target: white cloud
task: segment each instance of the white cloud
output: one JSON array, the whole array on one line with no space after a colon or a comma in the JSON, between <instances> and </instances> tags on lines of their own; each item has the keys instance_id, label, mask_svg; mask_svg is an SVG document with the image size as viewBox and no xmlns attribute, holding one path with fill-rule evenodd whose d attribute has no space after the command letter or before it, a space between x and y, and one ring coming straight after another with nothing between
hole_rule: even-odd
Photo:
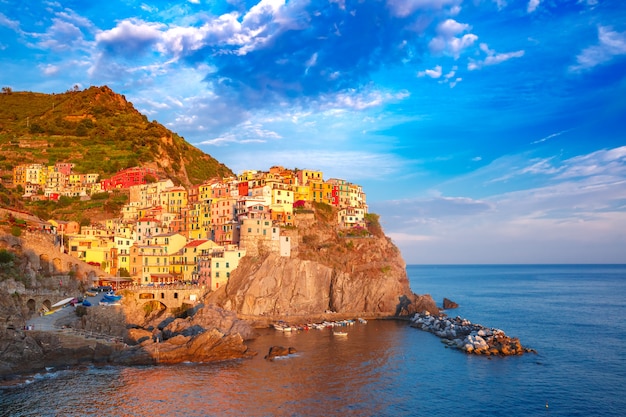
<instances>
[{"instance_id":1,"label":"white cloud","mask_svg":"<svg viewBox=\"0 0 626 417\"><path fill-rule=\"evenodd\" d=\"M600 150L560 161L556 157L527 159L524 155L512 156L479 169L485 175L507 177L509 191L497 192L480 200L436 196L429 199L370 203L370 207L379 214L386 231L399 246L408 263L614 263L626 263L626 233L626 168L626 146ZM467 181L475 182L480 175L467 176Z\"/></svg>"},{"instance_id":2,"label":"white cloud","mask_svg":"<svg viewBox=\"0 0 626 417\"><path fill-rule=\"evenodd\" d=\"M413 0L409 1L405 0L387 0L387 4L393 14L399 17L405 17L420 9L431 9L440 10L447 6L451 6L452 11L463 0Z\"/></svg>"},{"instance_id":3,"label":"white cloud","mask_svg":"<svg viewBox=\"0 0 626 417\"><path fill-rule=\"evenodd\" d=\"M502 53L497 53L494 50L490 49L486 43L480 43L480 49L488 55L482 60L470 59L467 67L470 71L479 69L485 66L496 65L514 58L519 58L525 55L525 50L520 50L512 52Z\"/></svg>"},{"instance_id":4,"label":"white cloud","mask_svg":"<svg viewBox=\"0 0 626 417\"><path fill-rule=\"evenodd\" d=\"M617 56L626 54L626 32L617 32L608 27L598 26L598 44L589 47L583 50L576 58L577 64L569 67L570 71L583 71L608 62Z\"/></svg>"},{"instance_id":5,"label":"white cloud","mask_svg":"<svg viewBox=\"0 0 626 417\"><path fill-rule=\"evenodd\" d=\"M47 65L40 65L40 68L44 75L49 76L57 74L59 71L59 67L54 65L49 64Z\"/></svg>"},{"instance_id":6,"label":"white cloud","mask_svg":"<svg viewBox=\"0 0 626 417\"><path fill-rule=\"evenodd\" d=\"M432 69L428 69L423 71L419 71L417 75L420 77L428 76L435 79L440 78L442 74L442 68L439 64Z\"/></svg>"},{"instance_id":7,"label":"white cloud","mask_svg":"<svg viewBox=\"0 0 626 417\"><path fill-rule=\"evenodd\" d=\"M540 4L541 0L529 0L527 8L527 12L530 13L534 12Z\"/></svg>"},{"instance_id":8,"label":"white cloud","mask_svg":"<svg viewBox=\"0 0 626 417\"><path fill-rule=\"evenodd\" d=\"M4 26L9 28L15 31L18 31L20 26L19 21L10 19L7 16L0 12L0 26Z\"/></svg>"},{"instance_id":9,"label":"white cloud","mask_svg":"<svg viewBox=\"0 0 626 417\"><path fill-rule=\"evenodd\" d=\"M544 142L555 137L557 137L568 131L569 130L565 130L560 132L554 133L540 139L531 142L531 144L536 144Z\"/></svg>"},{"instance_id":10,"label":"white cloud","mask_svg":"<svg viewBox=\"0 0 626 417\"><path fill-rule=\"evenodd\" d=\"M443 54L451 56L458 60L463 50L471 46L478 38L477 36L471 33L467 33L461 36L457 36L471 29L470 25L458 22L453 19L448 19L437 26L437 36L432 39L429 43L430 51L436 54Z\"/></svg>"},{"instance_id":11,"label":"white cloud","mask_svg":"<svg viewBox=\"0 0 626 417\"><path fill-rule=\"evenodd\" d=\"M162 30L165 26L159 23L149 23L138 20L132 19L120 22L115 28L101 32L96 35L96 41L104 50L118 53L127 56L134 56L138 54L146 52L150 47L158 42L162 36Z\"/></svg>"}]
</instances>

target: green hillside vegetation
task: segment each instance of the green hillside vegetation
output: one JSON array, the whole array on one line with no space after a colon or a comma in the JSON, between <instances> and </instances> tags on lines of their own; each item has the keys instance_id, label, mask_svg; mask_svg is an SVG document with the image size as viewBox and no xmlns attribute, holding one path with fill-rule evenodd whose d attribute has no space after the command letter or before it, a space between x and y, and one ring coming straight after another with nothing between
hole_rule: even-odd
<instances>
[{"instance_id":1,"label":"green hillside vegetation","mask_svg":"<svg viewBox=\"0 0 626 417\"><path fill-rule=\"evenodd\" d=\"M14 166L27 163L37 163L52 165L58 162L75 163L75 173L99 173L102 180L122 169L137 166L156 168L162 178L170 178L176 183L186 186L199 183L212 178L220 178L234 175L229 168L190 144L181 137L155 121L150 121L122 96L105 86L89 88L80 92L77 87L62 94L47 94L27 92L14 92L5 87L0 94L0 177L2 181L0 188L0 206L21 206L16 190L11 190L12 170ZM100 204L108 202L101 199Z\"/></svg>"},{"instance_id":2,"label":"green hillside vegetation","mask_svg":"<svg viewBox=\"0 0 626 417\"><path fill-rule=\"evenodd\" d=\"M116 94L106 87L92 87L83 91L72 90L61 94L45 94L25 92L3 92L0 96L0 149L4 159L1 163L0 169L7 171L17 164L34 162L49 165L59 162L71 162L76 164L75 171L79 173L98 172L105 178L122 169L135 166L151 166L160 170L168 177L185 185L199 183L210 178L232 175L232 171L208 155L189 144L182 138L155 121L150 122L145 115L140 114L122 95Z\"/></svg>"}]
</instances>

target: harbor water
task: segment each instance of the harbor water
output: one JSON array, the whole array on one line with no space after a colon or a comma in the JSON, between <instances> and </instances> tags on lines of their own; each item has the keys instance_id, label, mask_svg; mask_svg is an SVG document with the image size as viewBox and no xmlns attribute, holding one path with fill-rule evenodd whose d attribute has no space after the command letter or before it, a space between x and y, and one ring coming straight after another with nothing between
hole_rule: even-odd
<instances>
[{"instance_id":1,"label":"harbor water","mask_svg":"<svg viewBox=\"0 0 626 417\"><path fill-rule=\"evenodd\" d=\"M171 366L113 367L86 367L78 369L56 370L30 377L25 383L0 390L0 416L378 416L623 416L626 412L626 320L626 266L526 265L522 266L409 266L407 270L413 290L418 293L430 293L440 305L444 296L458 303L460 308L446 312L452 316L459 315L473 322L503 330L538 352L514 357L495 357L473 356L445 347L436 336L410 327L403 321L379 320L342 328L348 336L336 336L331 329L285 333L266 328L249 346L259 354L252 359L212 364L186 364ZM263 357L273 345L291 346L298 350L296 354L268 362Z\"/></svg>"}]
</instances>

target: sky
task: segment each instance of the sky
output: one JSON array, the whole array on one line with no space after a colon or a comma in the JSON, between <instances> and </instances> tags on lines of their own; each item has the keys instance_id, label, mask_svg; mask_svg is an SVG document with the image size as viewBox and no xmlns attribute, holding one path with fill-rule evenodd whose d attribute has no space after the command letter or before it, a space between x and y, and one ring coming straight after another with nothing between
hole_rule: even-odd
<instances>
[{"instance_id":1,"label":"sky","mask_svg":"<svg viewBox=\"0 0 626 417\"><path fill-rule=\"evenodd\" d=\"M0 85L16 91L59 93L72 89L106 85L122 95L151 120L158 121L238 173L247 169L268 170L270 166L322 170L325 178L340 178L364 186L370 211L380 215L385 232L401 250L407 264L562 263L626 263L626 3L621 0L298 0L156 1L110 0L106 2L0 0Z\"/></svg>"}]
</instances>

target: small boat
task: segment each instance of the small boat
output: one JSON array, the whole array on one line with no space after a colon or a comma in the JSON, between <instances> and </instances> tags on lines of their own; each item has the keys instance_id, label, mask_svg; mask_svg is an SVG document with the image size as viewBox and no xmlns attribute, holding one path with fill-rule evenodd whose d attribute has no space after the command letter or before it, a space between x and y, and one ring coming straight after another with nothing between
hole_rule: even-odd
<instances>
[{"instance_id":1,"label":"small boat","mask_svg":"<svg viewBox=\"0 0 626 417\"><path fill-rule=\"evenodd\" d=\"M112 293L108 293L103 295L103 301L112 302L121 300L122 296L120 295L115 295Z\"/></svg>"},{"instance_id":2,"label":"small boat","mask_svg":"<svg viewBox=\"0 0 626 417\"><path fill-rule=\"evenodd\" d=\"M367 320L363 318L358 318L358 321L362 324L367 324Z\"/></svg>"},{"instance_id":3,"label":"small boat","mask_svg":"<svg viewBox=\"0 0 626 417\"><path fill-rule=\"evenodd\" d=\"M50 307L50 309L62 308L63 307L70 304L75 298L74 297L71 297L67 298L58 302Z\"/></svg>"},{"instance_id":4,"label":"small boat","mask_svg":"<svg viewBox=\"0 0 626 417\"><path fill-rule=\"evenodd\" d=\"M335 331L333 331L333 334L336 336L347 336L348 334L347 332Z\"/></svg>"},{"instance_id":5,"label":"small boat","mask_svg":"<svg viewBox=\"0 0 626 417\"><path fill-rule=\"evenodd\" d=\"M90 302L86 299L85 298L82 302L82 305L88 307L88 306L92 306L91 302Z\"/></svg>"}]
</instances>

